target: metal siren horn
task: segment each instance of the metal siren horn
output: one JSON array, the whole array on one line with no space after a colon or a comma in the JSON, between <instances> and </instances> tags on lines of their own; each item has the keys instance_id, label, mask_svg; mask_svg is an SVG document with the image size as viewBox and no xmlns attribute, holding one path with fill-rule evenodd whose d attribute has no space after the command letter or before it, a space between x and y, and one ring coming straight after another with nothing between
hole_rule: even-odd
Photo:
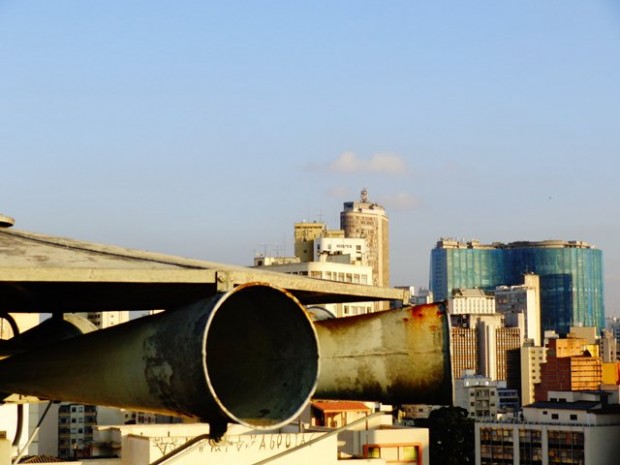
<instances>
[{"instance_id":1,"label":"metal siren horn","mask_svg":"<svg viewBox=\"0 0 620 465\"><path fill-rule=\"evenodd\" d=\"M116 326L80 336L0 360L0 391L35 396L46 399L116 407L190 417L210 424L213 437L224 434L228 421L259 429L274 429L292 420L306 406L316 387L318 374L319 354L317 335L306 311L296 298L287 292L263 283L247 283L229 291L184 307L141 318Z\"/></svg>"}]
</instances>

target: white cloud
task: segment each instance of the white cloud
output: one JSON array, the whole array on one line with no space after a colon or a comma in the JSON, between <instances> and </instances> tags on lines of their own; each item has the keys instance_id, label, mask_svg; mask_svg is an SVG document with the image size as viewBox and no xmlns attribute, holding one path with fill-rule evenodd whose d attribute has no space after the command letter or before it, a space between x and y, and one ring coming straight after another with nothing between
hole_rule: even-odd
<instances>
[{"instance_id":1,"label":"white cloud","mask_svg":"<svg viewBox=\"0 0 620 465\"><path fill-rule=\"evenodd\" d=\"M337 186L339 187L333 187L327 190L327 193L328 197L332 198L341 199L347 199L351 196L351 192L348 188L341 186Z\"/></svg>"},{"instance_id":2,"label":"white cloud","mask_svg":"<svg viewBox=\"0 0 620 465\"><path fill-rule=\"evenodd\" d=\"M340 156L333 162L329 166L330 171L341 173L370 173L393 174L401 175L408 172L408 168L406 163L402 157L394 154L383 154L381 153L372 155L369 159L363 159L357 156L354 152L347 151L340 154Z\"/></svg>"},{"instance_id":3,"label":"white cloud","mask_svg":"<svg viewBox=\"0 0 620 465\"><path fill-rule=\"evenodd\" d=\"M383 196L379 199L381 204L385 207L388 212L391 210L406 211L410 211L415 210L420 206L422 202L420 198L415 197L407 193L397 193L399 194L388 196Z\"/></svg>"}]
</instances>

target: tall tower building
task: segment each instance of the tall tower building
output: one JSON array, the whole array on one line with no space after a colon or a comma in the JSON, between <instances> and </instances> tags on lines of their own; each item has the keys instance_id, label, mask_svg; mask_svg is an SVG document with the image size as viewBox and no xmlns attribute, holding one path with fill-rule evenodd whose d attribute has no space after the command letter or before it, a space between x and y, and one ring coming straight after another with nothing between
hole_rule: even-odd
<instances>
[{"instance_id":1,"label":"tall tower building","mask_svg":"<svg viewBox=\"0 0 620 465\"><path fill-rule=\"evenodd\" d=\"M346 238L362 238L367 241L368 253L368 263L373 271L373 286L390 287L389 260L389 221L384 209L381 205L369 201L367 191L364 187L361 192L360 202L345 202L343 210L340 215L340 224Z\"/></svg>"},{"instance_id":2,"label":"tall tower building","mask_svg":"<svg viewBox=\"0 0 620 465\"><path fill-rule=\"evenodd\" d=\"M542 330L554 330L561 333L567 333L571 326L592 326L602 329L605 325L603 294L603 274L602 251L583 241L562 241L552 240L533 242L494 243L486 246L477 241L467 242L442 238L431 252L430 288L437 300L447 300L454 288L479 288L490 292L496 287L522 284L524 275L534 273L540 277L540 298Z\"/></svg>"}]
</instances>

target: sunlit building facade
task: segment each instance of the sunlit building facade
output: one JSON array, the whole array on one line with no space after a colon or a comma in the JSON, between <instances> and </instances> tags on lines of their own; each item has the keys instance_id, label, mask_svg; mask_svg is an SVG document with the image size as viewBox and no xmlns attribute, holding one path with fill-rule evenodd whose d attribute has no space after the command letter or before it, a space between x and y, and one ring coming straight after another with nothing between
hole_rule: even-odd
<instances>
[{"instance_id":1,"label":"sunlit building facade","mask_svg":"<svg viewBox=\"0 0 620 465\"><path fill-rule=\"evenodd\" d=\"M430 288L437 301L449 299L453 289L462 288L477 288L491 292L498 286L507 286L523 284L525 274L534 273L540 277L541 324L544 330L554 330L565 333L572 326L582 325L603 328L605 324L603 293L603 264L602 251L582 241L557 241L498 243L484 245L477 241L463 241L442 238L431 252L430 275Z\"/></svg>"},{"instance_id":2,"label":"sunlit building facade","mask_svg":"<svg viewBox=\"0 0 620 465\"><path fill-rule=\"evenodd\" d=\"M389 287L390 283L389 263L389 221L384 208L379 204L369 201L367 190L363 188L359 201L345 202L343 210L340 214L340 226L347 238L361 238L366 240L368 249L368 264L373 268L373 286Z\"/></svg>"}]
</instances>

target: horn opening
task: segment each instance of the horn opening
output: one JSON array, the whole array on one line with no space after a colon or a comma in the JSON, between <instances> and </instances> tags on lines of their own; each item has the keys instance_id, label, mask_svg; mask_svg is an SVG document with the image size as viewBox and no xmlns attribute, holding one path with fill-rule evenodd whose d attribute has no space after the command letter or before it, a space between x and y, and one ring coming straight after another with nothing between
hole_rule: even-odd
<instances>
[{"instance_id":1,"label":"horn opening","mask_svg":"<svg viewBox=\"0 0 620 465\"><path fill-rule=\"evenodd\" d=\"M271 288L247 287L240 292L236 290L215 308L206 329L206 370L210 390L222 409L239 423L264 428L275 428L297 415L306 404L315 389L318 377L318 345L314 327L304 309L292 295Z\"/></svg>"}]
</instances>

